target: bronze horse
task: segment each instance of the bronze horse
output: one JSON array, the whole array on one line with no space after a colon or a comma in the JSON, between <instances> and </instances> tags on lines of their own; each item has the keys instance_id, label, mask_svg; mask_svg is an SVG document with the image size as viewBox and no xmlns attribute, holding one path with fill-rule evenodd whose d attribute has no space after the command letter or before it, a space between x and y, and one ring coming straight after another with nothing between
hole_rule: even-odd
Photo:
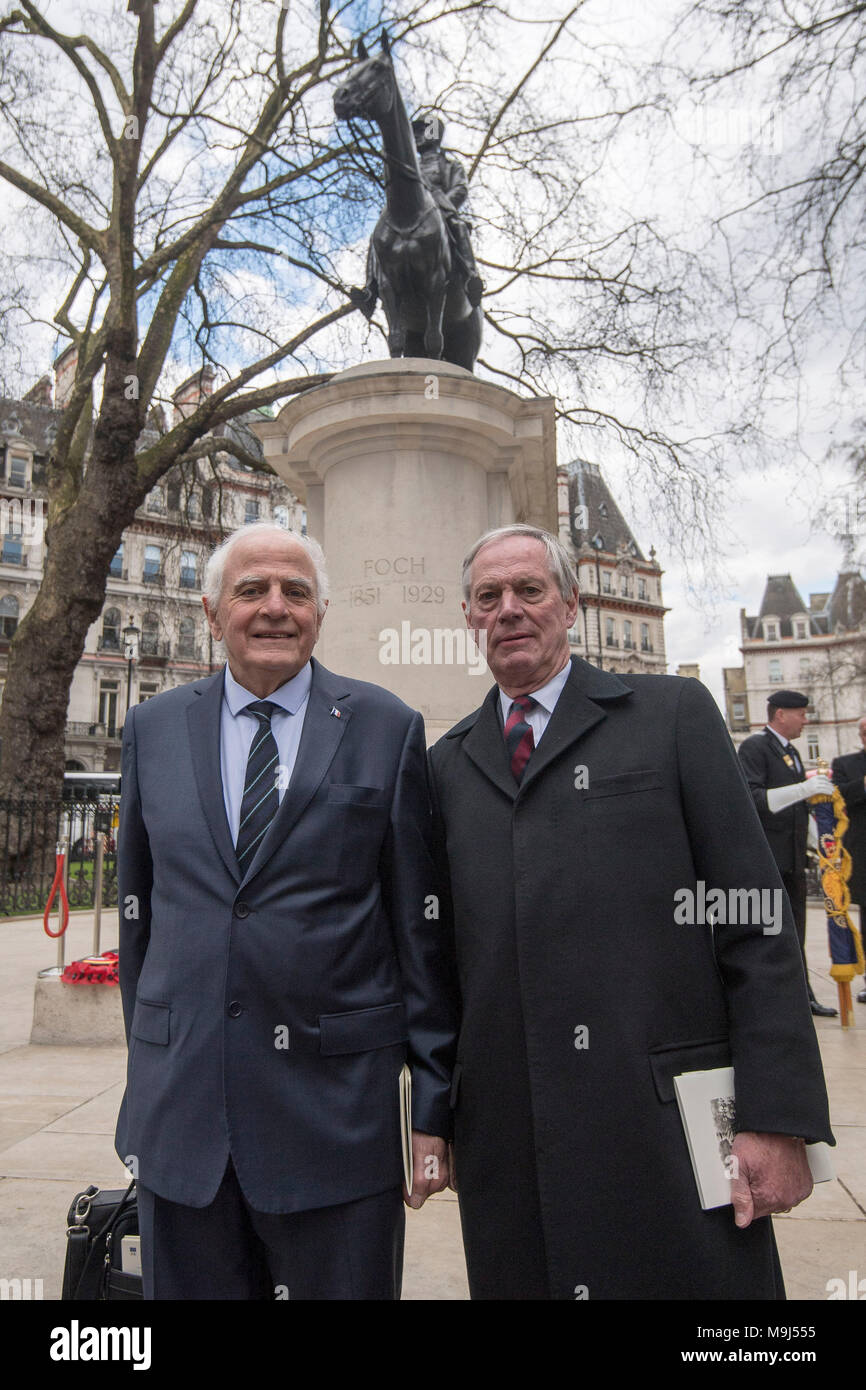
<instances>
[{"instance_id":1,"label":"bronze horse","mask_svg":"<svg viewBox=\"0 0 866 1390\"><path fill-rule=\"evenodd\" d=\"M333 96L337 119L365 118L376 122L381 132L384 162L386 205L371 236L369 282L375 287L371 298L358 291L352 297L369 317L375 305L376 287L387 316L390 357L413 356L447 360L472 372L481 341L482 312L468 300L460 267L442 213L421 174L413 133L396 80L387 35L382 32L379 55L370 56L362 41L358 41L359 62Z\"/></svg>"}]
</instances>

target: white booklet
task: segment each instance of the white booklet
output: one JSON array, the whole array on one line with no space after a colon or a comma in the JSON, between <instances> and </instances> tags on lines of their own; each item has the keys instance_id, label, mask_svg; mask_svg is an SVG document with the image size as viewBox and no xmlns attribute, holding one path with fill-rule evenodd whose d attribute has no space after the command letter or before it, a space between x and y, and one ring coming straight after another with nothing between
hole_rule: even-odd
<instances>
[{"instance_id":1,"label":"white booklet","mask_svg":"<svg viewBox=\"0 0 866 1390\"><path fill-rule=\"evenodd\" d=\"M411 1197L413 1182L412 1117L412 1084L410 1067L404 1063L399 1076L399 1095L400 1125L404 1178L407 1192Z\"/></svg>"},{"instance_id":2,"label":"white booklet","mask_svg":"<svg viewBox=\"0 0 866 1390\"><path fill-rule=\"evenodd\" d=\"M710 1070L687 1072L674 1077L675 1092L694 1172L701 1205L705 1211L731 1202L731 1182L736 1175L732 1147L736 1132L734 1067L723 1067ZM814 1183L835 1178L827 1143L806 1145L806 1151Z\"/></svg>"}]
</instances>

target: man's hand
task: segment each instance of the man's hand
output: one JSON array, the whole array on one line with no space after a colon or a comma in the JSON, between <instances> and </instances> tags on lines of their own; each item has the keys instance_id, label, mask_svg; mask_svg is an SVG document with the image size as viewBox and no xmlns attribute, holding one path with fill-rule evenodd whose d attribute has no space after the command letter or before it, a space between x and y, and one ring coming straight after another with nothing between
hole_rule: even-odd
<instances>
[{"instance_id":1,"label":"man's hand","mask_svg":"<svg viewBox=\"0 0 866 1390\"><path fill-rule=\"evenodd\" d=\"M444 1139L413 1130L412 1135L413 1161L413 1187L411 1197L403 1184L403 1200L412 1209L420 1209L429 1196L448 1187L449 1175L448 1146Z\"/></svg>"},{"instance_id":2,"label":"man's hand","mask_svg":"<svg viewBox=\"0 0 866 1390\"><path fill-rule=\"evenodd\" d=\"M736 1225L745 1229L753 1220L778 1212L787 1212L811 1194L813 1184L803 1140L782 1134L743 1132L736 1135L731 1152L736 1162L732 1184L732 1196Z\"/></svg>"}]
</instances>

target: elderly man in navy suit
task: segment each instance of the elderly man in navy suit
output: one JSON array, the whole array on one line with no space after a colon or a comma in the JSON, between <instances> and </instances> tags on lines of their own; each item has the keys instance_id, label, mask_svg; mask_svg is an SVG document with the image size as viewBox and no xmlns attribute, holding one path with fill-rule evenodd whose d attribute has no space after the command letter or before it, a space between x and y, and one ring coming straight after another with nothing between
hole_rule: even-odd
<instances>
[{"instance_id":1,"label":"elderly man in navy suit","mask_svg":"<svg viewBox=\"0 0 866 1390\"><path fill-rule=\"evenodd\" d=\"M407 1201L413 1208L447 1184L449 1066L453 1037L449 975L443 964L430 847L423 725L420 715L377 686L333 675L311 658L328 600L322 551L314 541L265 522L236 531L210 558L203 601L211 632L226 645L228 665L216 675L166 693L129 711L124 733L121 822L119 832L120 978L129 1048L128 1080L115 1143L138 1177L145 1298L158 1299L399 1299L403 1233L398 1079L406 1058L412 1071L415 1180Z\"/></svg>"}]
</instances>

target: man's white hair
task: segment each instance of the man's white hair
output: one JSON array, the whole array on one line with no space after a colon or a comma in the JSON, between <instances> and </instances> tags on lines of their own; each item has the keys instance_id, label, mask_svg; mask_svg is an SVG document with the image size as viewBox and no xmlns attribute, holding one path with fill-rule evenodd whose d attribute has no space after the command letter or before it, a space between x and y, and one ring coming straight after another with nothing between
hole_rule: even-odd
<instances>
[{"instance_id":1,"label":"man's white hair","mask_svg":"<svg viewBox=\"0 0 866 1390\"><path fill-rule=\"evenodd\" d=\"M547 552L548 565L562 597L567 601L571 598L574 588L578 587L578 581L569 555L561 541L555 536L541 528L522 523L514 523L488 531L477 540L464 559L462 573L462 584L464 599L468 602L470 598L472 564L481 549L492 542L513 536L537 540L543 544Z\"/></svg>"},{"instance_id":2,"label":"man's white hair","mask_svg":"<svg viewBox=\"0 0 866 1390\"><path fill-rule=\"evenodd\" d=\"M243 525L227 537L211 554L205 568L203 590L211 613L215 613L221 600L226 561L239 541L251 535L277 535L284 539L298 544L307 552L313 564L316 580L316 598L317 610L320 616L324 613L329 593L329 586L324 554L320 545L311 537L283 527L275 522L263 520Z\"/></svg>"}]
</instances>

